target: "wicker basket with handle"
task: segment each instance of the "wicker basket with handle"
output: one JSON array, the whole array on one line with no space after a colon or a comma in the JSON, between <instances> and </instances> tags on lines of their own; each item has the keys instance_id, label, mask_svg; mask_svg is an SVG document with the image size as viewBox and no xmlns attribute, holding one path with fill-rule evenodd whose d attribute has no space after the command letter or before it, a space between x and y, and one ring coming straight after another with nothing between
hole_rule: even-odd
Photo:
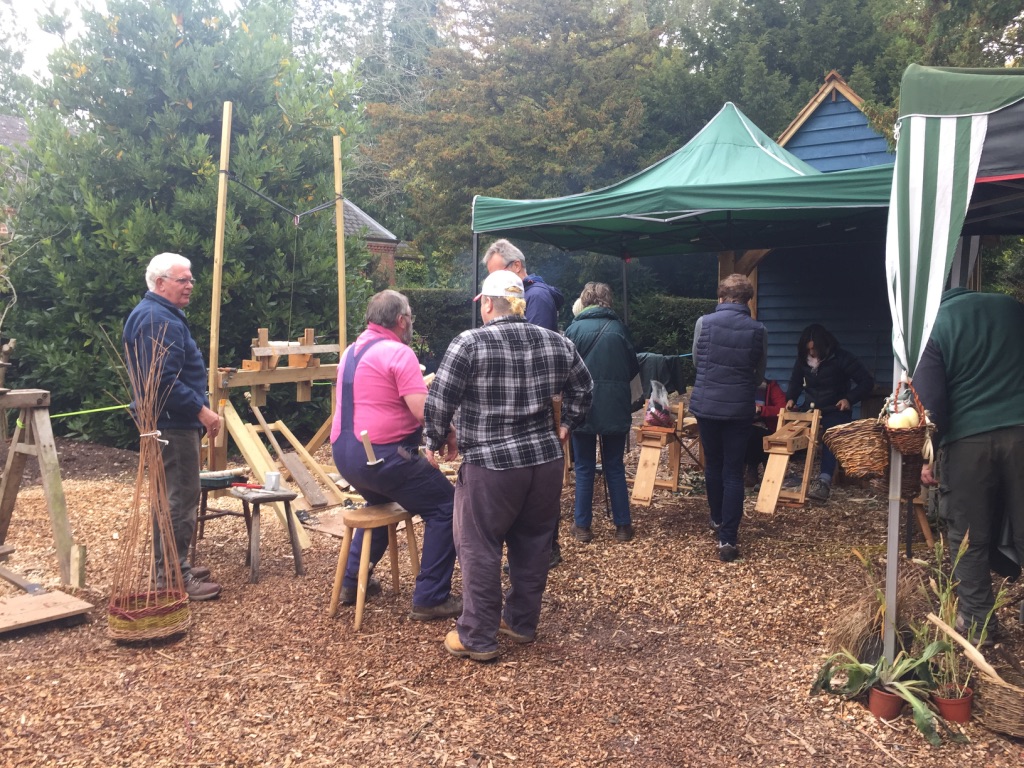
<instances>
[{"instance_id":1,"label":"wicker basket with handle","mask_svg":"<svg viewBox=\"0 0 1024 768\"><path fill-rule=\"evenodd\" d=\"M863 478L884 476L888 469L890 452L885 430L876 418L857 420L832 427L825 431L823 438L825 444L837 458L845 473L852 478Z\"/></svg>"}]
</instances>

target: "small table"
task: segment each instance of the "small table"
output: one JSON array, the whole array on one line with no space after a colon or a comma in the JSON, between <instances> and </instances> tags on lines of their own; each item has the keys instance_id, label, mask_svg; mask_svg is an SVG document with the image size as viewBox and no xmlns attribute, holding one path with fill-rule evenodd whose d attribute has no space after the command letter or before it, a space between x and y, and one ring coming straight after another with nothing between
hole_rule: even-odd
<instances>
[{"instance_id":1,"label":"small table","mask_svg":"<svg viewBox=\"0 0 1024 768\"><path fill-rule=\"evenodd\" d=\"M305 575L300 544L295 519L289 503L297 498L297 494L290 491L271 491L259 489L231 488L231 494L242 501L244 513L249 518L251 504L251 525L249 535L249 550L245 561L250 567L250 583L257 583L259 578L260 554L259 550L260 530L260 505L280 502L284 504L285 515L295 564L296 575Z\"/></svg>"}]
</instances>

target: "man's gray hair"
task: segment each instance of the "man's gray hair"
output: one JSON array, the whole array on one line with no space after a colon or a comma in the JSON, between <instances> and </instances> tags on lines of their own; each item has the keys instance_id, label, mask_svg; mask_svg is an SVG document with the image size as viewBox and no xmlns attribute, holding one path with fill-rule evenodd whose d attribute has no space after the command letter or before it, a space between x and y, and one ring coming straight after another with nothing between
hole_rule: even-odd
<instances>
[{"instance_id":1,"label":"man's gray hair","mask_svg":"<svg viewBox=\"0 0 1024 768\"><path fill-rule=\"evenodd\" d=\"M388 289L375 294L370 300L367 306L366 315L366 323L373 323L391 329L398 325L399 316L410 312L410 306L407 298L402 293Z\"/></svg>"},{"instance_id":2,"label":"man's gray hair","mask_svg":"<svg viewBox=\"0 0 1024 768\"><path fill-rule=\"evenodd\" d=\"M521 250L506 239L499 239L490 245L485 254L482 260L482 265L486 267L488 263L495 254L500 254L503 260L503 267L506 268L516 261L520 261L524 270L526 269L526 265L525 258Z\"/></svg>"},{"instance_id":3,"label":"man's gray hair","mask_svg":"<svg viewBox=\"0 0 1024 768\"><path fill-rule=\"evenodd\" d=\"M180 266L186 269L191 269L191 261L180 254L166 252L157 255L153 257L148 266L145 275L146 282L149 290L154 291L156 288L156 280L161 277L166 277L171 269L176 266Z\"/></svg>"}]
</instances>

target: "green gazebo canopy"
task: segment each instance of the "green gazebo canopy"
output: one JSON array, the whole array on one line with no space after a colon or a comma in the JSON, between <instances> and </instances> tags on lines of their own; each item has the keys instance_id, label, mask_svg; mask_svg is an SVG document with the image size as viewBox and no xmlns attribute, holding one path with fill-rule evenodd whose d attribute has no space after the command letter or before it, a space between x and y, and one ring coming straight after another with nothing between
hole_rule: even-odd
<instances>
[{"instance_id":1,"label":"green gazebo canopy","mask_svg":"<svg viewBox=\"0 0 1024 768\"><path fill-rule=\"evenodd\" d=\"M581 194L545 200L513 200L476 196L473 205L473 231L546 243L565 250L585 250L626 257L736 250L883 242L893 168L886 165L826 174L817 171L772 141L733 104L728 102L693 140L656 164L612 186Z\"/></svg>"}]
</instances>

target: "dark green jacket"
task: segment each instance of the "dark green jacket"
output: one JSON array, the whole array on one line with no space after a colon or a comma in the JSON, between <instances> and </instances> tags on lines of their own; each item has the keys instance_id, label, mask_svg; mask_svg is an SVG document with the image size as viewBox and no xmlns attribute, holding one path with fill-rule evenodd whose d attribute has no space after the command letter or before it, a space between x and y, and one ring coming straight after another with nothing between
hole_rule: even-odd
<instances>
[{"instance_id":1,"label":"dark green jacket","mask_svg":"<svg viewBox=\"0 0 1024 768\"><path fill-rule=\"evenodd\" d=\"M632 421L632 405L630 395L630 381L640 370L628 330L612 310L597 306L592 306L583 310L567 328L565 334L576 346L594 381L593 402L585 423L575 431L587 434L623 434L629 431Z\"/></svg>"},{"instance_id":2,"label":"dark green jacket","mask_svg":"<svg viewBox=\"0 0 1024 768\"><path fill-rule=\"evenodd\" d=\"M940 444L944 445L962 438L1012 426L1024 425L1024 305L1005 295L978 293L957 287L943 294L938 314L927 345L913 377L913 383L923 404L939 428Z\"/></svg>"}]
</instances>

